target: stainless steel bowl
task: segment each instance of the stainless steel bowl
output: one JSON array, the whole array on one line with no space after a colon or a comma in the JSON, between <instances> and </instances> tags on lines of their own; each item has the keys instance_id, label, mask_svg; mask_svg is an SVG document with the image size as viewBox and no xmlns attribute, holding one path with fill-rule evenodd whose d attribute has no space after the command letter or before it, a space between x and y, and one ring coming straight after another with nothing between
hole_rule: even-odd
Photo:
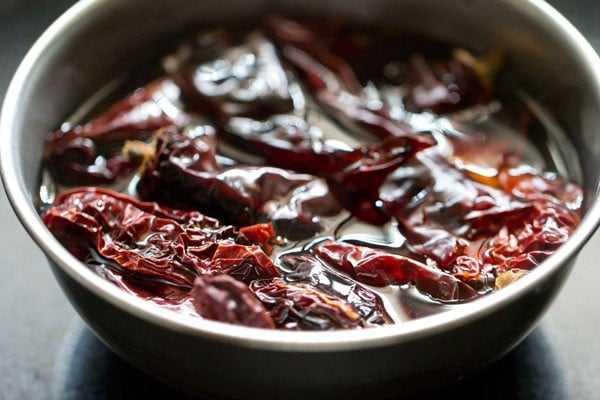
<instances>
[{"instance_id":1,"label":"stainless steel bowl","mask_svg":"<svg viewBox=\"0 0 600 400\"><path fill-rule=\"evenodd\" d=\"M598 189L600 167L600 60L579 33L543 0L456 0L448 3L435 0L354 0L306 1L260 0L251 2L227 0L197 2L190 0L85 0L75 5L49 28L29 52L13 78L4 103L0 128L0 156L2 176L7 194L21 222L46 255L56 277L75 308L104 342L125 359L152 375L183 390L237 398L369 397L399 395L450 382L493 362L514 347L534 328L565 280L580 249L592 235L600 220ZM66 251L43 225L34 205L39 185L39 169L45 132L52 129L101 86L131 66L150 62L188 27L219 23L251 23L267 12L280 12L306 14L338 13L365 23L391 23L408 31L441 37L472 48L501 48L506 51L515 75L511 78L552 112L575 146L586 192L585 218L570 240L532 273L493 295L444 313L380 329L327 332L279 332L241 327L182 316L156 307L127 294L97 276Z\"/></svg>"}]
</instances>

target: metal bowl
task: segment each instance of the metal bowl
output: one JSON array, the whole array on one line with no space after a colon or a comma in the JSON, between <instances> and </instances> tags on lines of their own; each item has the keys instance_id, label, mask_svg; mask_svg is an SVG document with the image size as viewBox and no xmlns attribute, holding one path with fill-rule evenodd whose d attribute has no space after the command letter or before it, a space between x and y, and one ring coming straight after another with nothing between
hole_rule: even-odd
<instances>
[{"instance_id":1,"label":"metal bowl","mask_svg":"<svg viewBox=\"0 0 600 400\"><path fill-rule=\"evenodd\" d=\"M0 156L2 176L7 194L22 224L47 256L53 271L70 301L96 334L119 355L150 374L182 390L236 398L302 398L307 396L341 398L389 396L414 392L455 380L496 360L518 344L535 326L568 276L577 254L600 223L599 184L600 172L600 62L595 52L566 20L542 0L457 0L445 3L436 0L314 1L257 0L252 2L225 0L196 2L189 0L91 0L78 2L44 33L27 55L15 75L6 96L1 119ZM65 250L42 223L35 206L39 185L39 171L45 132L57 127L77 106L114 77L133 66L150 62L189 26L241 23L250 24L269 12L308 14L338 13L367 24L392 23L407 31L444 38L471 48L502 48L510 58L513 81L542 103L565 130L577 153L577 165L586 191L585 218L570 240L533 272L499 292L447 312L383 328L356 331L304 332L271 331L242 327L178 315L128 295L96 275Z\"/></svg>"}]
</instances>

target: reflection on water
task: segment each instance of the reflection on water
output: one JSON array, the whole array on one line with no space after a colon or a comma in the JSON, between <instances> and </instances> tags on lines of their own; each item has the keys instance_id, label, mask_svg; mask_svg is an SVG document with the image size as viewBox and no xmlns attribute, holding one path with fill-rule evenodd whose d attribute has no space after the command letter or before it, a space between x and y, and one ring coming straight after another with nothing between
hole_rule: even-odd
<instances>
[{"instance_id":1,"label":"reflection on water","mask_svg":"<svg viewBox=\"0 0 600 400\"><path fill-rule=\"evenodd\" d=\"M196 398L174 390L166 386L134 368L111 352L78 318L72 324L66 337L56 363L54 383L52 398L58 400L112 400L137 399L151 400L158 399L191 400ZM431 400L444 399L479 400L483 398L491 400L529 400L534 399L559 400L575 398L570 392L562 377L562 366L541 327L537 329L514 350L498 362L484 370L467 378L460 382L443 388L433 393L402 400Z\"/></svg>"}]
</instances>

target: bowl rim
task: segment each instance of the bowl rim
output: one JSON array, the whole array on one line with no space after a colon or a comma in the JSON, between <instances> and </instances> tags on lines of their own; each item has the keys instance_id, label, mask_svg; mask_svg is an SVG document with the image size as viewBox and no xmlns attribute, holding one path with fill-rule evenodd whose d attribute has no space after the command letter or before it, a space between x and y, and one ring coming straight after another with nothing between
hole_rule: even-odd
<instances>
[{"instance_id":1,"label":"bowl rim","mask_svg":"<svg viewBox=\"0 0 600 400\"><path fill-rule=\"evenodd\" d=\"M116 307L146 321L180 333L252 348L285 351L309 352L338 351L369 348L402 343L445 332L473 322L514 301L535 288L571 260L591 237L600 223L600 202L597 194L572 237L531 273L498 292L446 312L401 323L373 329L316 332L269 330L245 327L179 314L152 304L135 296L130 295L97 275L67 251L45 226L20 181L16 168L15 154L17 149L14 138L17 99L26 87L28 78L45 49L60 40L60 36L84 16L91 16L95 10L114 0L83 0L75 4L46 29L30 49L17 69L9 86L3 103L0 121L0 173L10 204L22 225L52 263L87 290ZM569 21L544 0L506 0L507 6L525 14L538 14L537 18L544 18L561 37L566 40L577 58L592 71L600 71L600 59L594 49ZM600 105L600 74L589 74L593 82L593 94Z\"/></svg>"}]
</instances>

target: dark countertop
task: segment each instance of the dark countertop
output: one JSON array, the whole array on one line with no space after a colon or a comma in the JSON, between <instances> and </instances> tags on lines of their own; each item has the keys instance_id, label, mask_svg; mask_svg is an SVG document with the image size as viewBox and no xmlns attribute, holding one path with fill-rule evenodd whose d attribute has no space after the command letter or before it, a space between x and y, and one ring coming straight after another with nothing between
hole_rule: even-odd
<instances>
[{"instance_id":1,"label":"dark countertop","mask_svg":"<svg viewBox=\"0 0 600 400\"><path fill-rule=\"evenodd\" d=\"M4 192L0 191L0 271L2 278L0 284L0 399L87 399L91 400L136 398L157 399L187 399L185 395L173 391L133 368L113 354L95 337L71 308L54 279L43 255L29 238L12 213ZM439 393L415 400L444 398L479 399L544 399L551 400L600 398L600 317L597 312L600 296L595 284L600 281L600 271L596 263L600 256L600 232L594 236L580 255L573 272L559 296L536 329L514 350L497 363L457 384L443 389ZM0 9L0 98L3 94L18 63L32 43L57 16L72 4L74 0L1 0ZM596 49L600 52L600 3L596 0L552 0L553 4L579 28Z\"/></svg>"}]
</instances>

